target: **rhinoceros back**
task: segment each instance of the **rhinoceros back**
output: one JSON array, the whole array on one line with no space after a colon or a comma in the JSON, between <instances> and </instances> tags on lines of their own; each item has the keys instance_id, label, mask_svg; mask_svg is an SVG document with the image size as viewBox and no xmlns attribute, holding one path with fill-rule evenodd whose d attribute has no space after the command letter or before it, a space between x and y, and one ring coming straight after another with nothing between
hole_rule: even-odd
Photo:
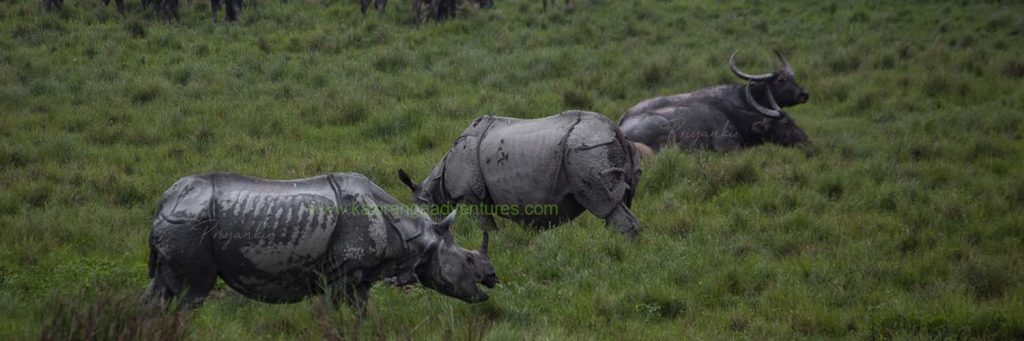
<instances>
[{"instance_id":1,"label":"rhinoceros back","mask_svg":"<svg viewBox=\"0 0 1024 341\"><path fill-rule=\"evenodd\" d=\"M564 183L562 168L565 141L570 131L577 122L579 118L566 115L558 115L540 119L528 120L500 117L496 117L480 143L479 163L488 192L493 202L497 203L522 205L556 203L568 190Z\"/></svg>"},{"instance_id":2,"label":"rhinoceros back","mask_svg":"<svg viewBox=\"0 0 1024 341\"><path fill-rule=\"evenodd\" d=\"M322 263L330 251L329 247L338 222L337 213L331 208L336 206L337 196L327 176L296 180L279 181L258 179L232 174L211 174L207 176L213 186L213 218L215 222L205 234L211 241L219 271L227 284L244 295L272 302L291 302L316 292L316 272L322 272Z\"/></svg>"}]
</instances>

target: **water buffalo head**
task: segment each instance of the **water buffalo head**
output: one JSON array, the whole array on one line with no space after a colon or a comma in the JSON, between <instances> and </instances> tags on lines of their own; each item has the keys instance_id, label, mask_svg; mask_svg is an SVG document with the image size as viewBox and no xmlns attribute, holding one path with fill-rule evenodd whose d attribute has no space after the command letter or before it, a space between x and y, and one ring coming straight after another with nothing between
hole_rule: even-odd
<instances>
[{"instance_id":1,"label":"water buffalo head","mask_svg":"<svg viewBox=\"0 0 1024 341\"><path fill-rule=\"evenodd\" d=\"M439 223L434 225L431 232L436 236L433 243L427 248L424 260L416 267L416 273L420 283L445 295L453 297L469 303L481 302L488 299L488 295L478 287L478 283L492 289L499 281L487 253L489 237L488 232L484 231L482 247L478 250L468 250L455 244L449 228L456 217L456 211L452 211L446 218Z\"/></svg>"},{"instance_id":2,"label":"water buffalo head","mask_svg":"<svg viewBox=\"0 0 1024 341\"><path fill-rule=\"evenodd\" d=\"M789 146L809 141L808 137L785 112L779 110L780 116L775 118L767 118L751 124L751 131L761 136L764 141L785 146Z\"/></svg>"},{"instance_id":3,"label":"water buffalo head","mask_svg":"<svg viewBox=\"0 0 1024 341\"><path fill-rule=\"evenodd\" d=\"M735 62L736 51L731 55L729 61L730 68L735 75L750 82L743 90L746 103L763 116L757 121L753 122L750 126L750 131L759 136L763 141L788 146L808 141L807 135L796 124L782 108L803 103L809 99L809 94L797 84L791 65L779 51L773 50L783 65L783 69L769 74L753 75L740 71ZM760 103L767 103L767 108Z\"/></svg>"},{"instance_id":4,"label":"water buffalo head","mask_svg":"<svg viewBox=\"0 0 1024 341\"><path fill-rule=\"evenodd\" d=\"M778 50L773 50L783 65L782 69L771 73L756 75L749 74L742 71L736 66L735 57L738 51L734 52L729 59L730 70L738 77L751 82L754 86L759 87L767 86L772 96L778 105L782 107L788 107L804 103L809 100L809 95L796 81L795 75L792 67L783 55Z\"/></svg>"}]
</instances>

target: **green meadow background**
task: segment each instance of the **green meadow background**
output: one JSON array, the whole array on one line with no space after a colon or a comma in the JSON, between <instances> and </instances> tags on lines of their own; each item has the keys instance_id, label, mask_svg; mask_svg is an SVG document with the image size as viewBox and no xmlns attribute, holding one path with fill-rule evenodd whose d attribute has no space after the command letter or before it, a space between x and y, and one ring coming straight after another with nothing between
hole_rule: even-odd
<instances>
[{"instance_id":1,"label":"green meadow background","mask_svg":"<svg viewBox=\"0 0 1024 341\"><path fill-rule=\"evenodd\" d=\"M388 13L360 15L356 1L262 0L247 4L239 23L211 23L207 1L182 1L181 22L163 22L131 0L126 18L97 0L68 1L60 13L44 13L39 1L0 1L0 339L91 337L226 339L518 339L947 338L1024 339L1024 57L1024 5L1016 1L755 1L579 0L574 11L559 5L542 14L540 0L497 0L494 10L468 10L451 22L414 27L408 1L391 1ZM181 176L225 170L278 180L345 171L365 174L405 203L411 196L394 173L399 167L422 179L471 119L487 114L533 119L575 108L600 112L614 120L639 100L738 81L727 69L727 57L736 49L747 72L768 72L778 66L769 48L778 48L788 56L811 100L788 111L813 141L806 147L763 146L726 154L667 150L647 161L633 209L642 224L640 240L631 242L588 213L570 224L540 232L499 219L501 230L492 236L492 258L502 282L485 303L469 305L421 287L405 290L379 285L373 289L367 319L360 324L349 309L330 307L316 297L298 304L272 305L247 300L219 283L204 307L182 315L147 313L135 301L147 283L147 239L154 206L162 192ZM481 235L470 219L460 219L454 233L461 244L477 248Z\"/></svg>"}]
</instances>

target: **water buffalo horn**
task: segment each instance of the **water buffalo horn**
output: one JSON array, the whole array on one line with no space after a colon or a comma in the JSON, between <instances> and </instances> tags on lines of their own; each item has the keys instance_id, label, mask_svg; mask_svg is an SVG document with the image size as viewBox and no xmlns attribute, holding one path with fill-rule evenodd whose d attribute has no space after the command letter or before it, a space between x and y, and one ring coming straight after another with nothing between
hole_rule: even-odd
<instances>
[{"instance_id":1,"label":"water buffalo horn","mask_svg":"<svg viewBox=\"0 0 1024 341\"><path fill-rule=\"evenodd\" d=\"M732 72L737 76L743 79L750 81L757 81L766 80L772 78L774 74L751 75L739 70L735 62L735 57L738 52L739 51L735 51L729 58L729 65Z\"/></svg>"},{"instance_id":2,"label":"water buffalo horn","mask_svg":"<svg viewBox=\"0 0 1024 341\"><path fill-rule=\"evenodd\" d=\"M778 112L782 110L775 100L774 101L774 97L772 94L770 89L766 88L766 91L765 91L771 106L772 106L772 109Z\"/></svg>"},{"instance_id":3,"label":"water buffalo horn","mask_svg":"<svg viewBox=\"0 0 1024 341\"><path fill-rule=\"evenodd\" d=\"M774 110L766 108L757 103L752 96L749 84L748 86L745 87L745 94L747 102L752 106L760 113L766 116L773 117L779 117L780 115L779 111ZM768 96L771 102L774 102L774 100L769 92Z\"/></svg>"},{"instance_id":4,"label":"water buffalo horn","mask_svg":"<svg viewBox=\"0 0 1024 341\"><path fill-rule=\"evenodd\" d=\"M779 59L783 64L784 70L788 73L792 75L794 74L793 71L792 67L785 57L776 49L773 49L773 51L777 56Z\"/></svg>"}]
</instances>

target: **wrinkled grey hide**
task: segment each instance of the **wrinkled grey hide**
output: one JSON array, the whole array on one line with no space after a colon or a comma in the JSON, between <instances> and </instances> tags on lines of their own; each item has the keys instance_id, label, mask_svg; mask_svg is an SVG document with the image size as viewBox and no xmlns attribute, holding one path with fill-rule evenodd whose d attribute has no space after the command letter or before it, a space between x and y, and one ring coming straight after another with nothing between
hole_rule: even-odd
<instances>
[{"instance_id":1,"label":"wrinkled grey hide","mask_svg":"<svg viewBox=\"0 0 1024 341\"><path fill-rule=\"evenodd\" d=\"M514 221L537 227L557 226L576 217L586 209L605 220L619 231L634 238L638 231L638 222L629 209L641 172L638 154L613 123L601 114L582 111L567 111L557 115L532 120L487 116L476 119L460 136L424 182L418 185L413 183L402 170L399 177L414 191L414 203L433 205L456 203L517 206L519 214L502 215ZM527 215L525 205L558 204L557 215ZM481 216L485 228L492 228L495 221L489 216Z\"/></svg>"},{"instance_id":2,"label":"wrinkled grey hide","mask_svg":"<svg viewBox=\"0 0 1024 341\"><path fill-rule=\"evenodd\" d=\"M750 82L746 85L721 85L682 94L654 98L643 101L626 111L620 120L620 126L624 134L632 141L644 144L657 151L668 145L675 144L684 149L709 149L719 151L728 151L762 144L768 142L787 146L807 141L807 136L781 108L807 102L809 95L796 82L792 69L782 55L775 52L785 67L773 73L761 75L748 75L735 67L735 52L730 60L731 69L740 78Z\"/></svg>"},{"instance_id":3,"label":"wrinkled grey hide","mask_svg":"<svg viewBox=\"0 0 1024 341\"><path fill-rule=\"evenodd\" d=\"M276 181L252 178L230 173L213 173L182 178L164 193L157 208L150 236L149 274L152 279L145 298L164 305L174 297L183 295L188 306L198 305L205 298L218 276L229 286L246 297L270 303L292 302L330 290L333 300L343 297L354 307L362 310L373 282L387 278L400 284L410 284L417 281L444 294L469 302L485 301L488 296L477 287L477 282L492 287L498 281L486 252L486 236L482 250L467 250L455 245L448 230L455 214L436 225L419 208L396 212L399 202L364 176L352 173L339 173L299 180ZM368 208L358 212L343 208Z\"/></svg>"}]
</instances>

